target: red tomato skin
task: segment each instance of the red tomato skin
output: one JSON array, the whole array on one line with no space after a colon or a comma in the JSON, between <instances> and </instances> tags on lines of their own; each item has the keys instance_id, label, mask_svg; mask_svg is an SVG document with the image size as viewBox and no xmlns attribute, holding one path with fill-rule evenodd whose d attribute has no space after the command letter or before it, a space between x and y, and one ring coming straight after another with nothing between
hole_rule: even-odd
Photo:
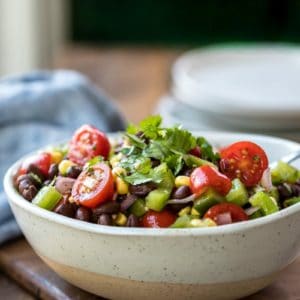
<instances>
[{"instance_id":1,"label":"red tomato skin","mask_svg":"<svg viewBox=\"0 0 300 300\"><path fill-rule=\"evenodd\" d=\"M19 171L19 175L27 174L28 173L28 169L30 165L34 165L41 171L43 175L47 177L48 175L49 168L51 163L51 156L49 153L45 152L41 153L39 153L35 155L29 157L24 160Z\"/></svg>"},{"instance_id":2,"label":"red tomato skin","mask_svg":"<svg viewBox=\"0 0 300 300\"><path fill-rule=\"evenodd\" d=\"M209 218L215 221L216 223L217 219L217 216L223 213L225 213L229 212L231 215L232 221L235 222L245 221L249 219L247 215L240 206L237 205L232 203L221 203L213 206L205 213L204 218Z\"/></svg>"},{"instance_id":3,"label":"red tomato skin","mask_svg":"<svg viewBox=\"0 0 300 300\"><path fill-rule=\"evenodd\" d=\"M175 214L166 209L162 210L164 211L158 212L151 210L149 210L143 217L141 222L143 227L152 228L166 228L173 224L177 218Z\"/></svg>"},{"instance_id":4,"label":"red tomato skin","mask_svg":"<svg viewBox=\"0 0 300 300\"><path fill-rule=\"evenodd\" d=\"M88 171L83 171L76 180L72 189L72 193L71 194L76 203L78 203L86 207L90 208L94 208L105 202L112 200L114 192L114 185L113 176L109 166L104 163L98 163L92 167L94 172L100 170L102 171L101 178L97 178L98 184L94 189L86 193L80 191L83 184L86 178L90 176Z\"/></svg>"},{"instance_id":5,"label":"red tomato skin","mask_svg":"<svg viewBox=\"0 0 300 300\"><path fill-rule=\"evenodd\" d=\"M76 130L69 144L69 151L68 156L70 160L80 165L83 165L89 160L96 156L102 155L106 160L110 151L110 144L108 139L106 135L95 127L91 125L84 125Z\"/></svg>"},{"instance_id":6,"label":"red tomato skin","mask_svg":"<svg viewBox=\"0 0 300 300\"><path fill-rule=\"evenodd\" d=\"M197 195L200 195L206 191L210 187L220 194L225 196L230 190L232 185L231 180L226 176L215 169L208 165L204 165L195 169L192 173L190 177L190 186L193 193Z\"/></svg>"},{"instance_id":7,"label":"red tomato skin","mask_svg":"<svg viewBox=\"0 0 300 300\"><path fill-rule=\"evenodd\" d=\"M238 178L248 187L252 187L259 183L264 171L268 166L268 159L266 154L264 150L258 145L252 142L248 141L241 141L232 144L225 148L220 151L221 160L220 161L220 168L222 173L223 173L231 179Z\"/></svg>"}]
</instances>

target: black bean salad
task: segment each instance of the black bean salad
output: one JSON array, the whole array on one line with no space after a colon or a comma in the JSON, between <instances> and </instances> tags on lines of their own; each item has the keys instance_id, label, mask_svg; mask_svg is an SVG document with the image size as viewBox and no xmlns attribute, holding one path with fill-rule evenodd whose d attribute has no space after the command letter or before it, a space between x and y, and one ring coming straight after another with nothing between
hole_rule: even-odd
<instances>
[{"instance_id":1,"label":"black bean salad","mask_svg":"<svg viewBox=\"0 0 300 300\"><path fill-rule=\"evenodd\" d=\"M166 128L161 125L162 120L160 116L152 116L142 121L138 126L130 125L120 139L110 141L105 134L92 126L86 124L77 130L68 144L46 150L24 160L15 178L15 187L25 199L40 207L71 218L98 224L116 226L162 228L166 227L177 228L218 226L262 217L276 212L300 201L300 172L292 166L279 161L273 170L269 170L267 154L260 146L250 141L238 141L216 152L205 138L193 136L190 132L179 127Z\"/></svg>"}]
</instances>

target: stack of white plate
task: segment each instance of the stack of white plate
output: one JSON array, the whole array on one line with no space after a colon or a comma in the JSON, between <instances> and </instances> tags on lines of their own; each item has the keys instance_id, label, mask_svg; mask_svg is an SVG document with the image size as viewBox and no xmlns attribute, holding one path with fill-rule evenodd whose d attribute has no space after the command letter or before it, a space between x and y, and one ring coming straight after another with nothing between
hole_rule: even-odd
<instances>
[{"instance_id":1,"label":"stack of white plate","mask_svg":"<svg viewBox=\"0 0 300 300\"><path fill-rule=\"evenodd\" d=\"M289 45L268 44L257 46L233 46L205 48L188 52L179 58L175 63L172 69L172 85L170 94L164 97L158 106L158 112L162 114L168 125L179 123L190 129L216 129L242 131L248 131L295 137L300 134L300 48Z\"/></svg>"}]
</instances>

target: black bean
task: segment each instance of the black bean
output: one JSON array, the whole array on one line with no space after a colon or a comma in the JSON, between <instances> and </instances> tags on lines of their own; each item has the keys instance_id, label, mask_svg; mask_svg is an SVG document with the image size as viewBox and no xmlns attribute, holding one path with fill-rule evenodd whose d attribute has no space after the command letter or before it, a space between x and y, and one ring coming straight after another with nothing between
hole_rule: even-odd
<instances>
[{"instance_id":1,"label":"black bean","mask_svg":"<svg viewBox=\"0 0 300 300\"><path fill-rule=\"evenodd\" d=\"M27 200L31 201L34 198L38 191L37 187L34 185L30 179L31 178L25 178L19 182L18 189L19 193Z\"/></svg>"},{"instance_id":2,"label":"black bean","mask_svg":"<svg viewBox=\"0 0 300 300\"><path fill-rule=\"evenodd\" d=\"M168 208L170 208L173 212L177 213L183 208L187 206L187 204L185 203L179 204L181 203L178 203L174 204L168 204Z\"/></svg>"},{"instance_id":3,"label":"black bean","mask_svg":"<svg viewBox=\"0 0 300 300\"><path fill-rule=\"evenodd\" d=\"M298 197L300 196L300 186L297 184L292 184L291 187L293 195L293 196Z\"/></svg>"},{"instance_id":4,"label":"black bean","mask_svg":"<svg viewBox=\"0 0 300 300\"><path fill-rule=\"evenodd\" d=\"M126 199L127 195L117 195L116 201L119 203L120 203Z\"/></svg>"},{"instance_id":5,"label":"black bean","mask_svg":"<svg viewBox=\"0 0 300 300\"><path fill-rule=\"evenodd\" d=\"M91 211L87 208L83 207L79 207L76 212L75 217L76 219L84 221L89 222L91 215Z\"/></svg>"},{"instance_id":6,"label":"black bean","mask_svg":"<svg viewBox=\"0 0 300 300\"><path fill-rule=\"evenodd\" d=\"M131 214L128 218L126 224L127 227L139 227L139 221L138 217L134 216L136 215Z\"/></svg>"},{"instance_id":7,"label":"black bean","mask_svg":"<svg viewBox=\"0 0 300 300\"><path fill-rule=\"evenodd\" d=\"M286 183L282 184L281 184L277 186L278 192L280 197L280 201L281 199L282 201L286 199L291 197L293 194L293 193L292 189L290 185Z\"/></svg>"},{"instance_id":8,"label":"black bean","mask_svg":"<svg viewBox=\"0 0 300 300\"><path fill-rule=\"evenodd\" d=\"M40 186L40 182L37 181L34 177L29 174L26 174L18 176L16 182L16 186L18 187L21 181L25 180L34 185L38 188Z\"/></svg>"},{"instance_id":9,"label":"black bean","mask_svg":"<svg viewBox=\"0 0 300 300\"><path fill-rule=\"evenodd\" d=\"M114 201L109 201L97 207L92 210L93 214L99 217L102 214L113 214L118 213L120 209L120 205L118 202Z\"/></svg>"},{"instance_id":10,"label":"black bean","mask_svg":"<svg viewBox=\"0 0 300 300\"><path fill-rule=\"evenodd\" d=\"M52 180L46 180L43 182L43 186L47 186L51 184Z\"/></svg>"},{"instance_id":11,"label":"black bean","mask_svg":"<svg viewBox=\"0 0 300 300\"><path fill-rule=\"evenodd\" d=\"M182 199L188 197L190 194L191 196L191 191L189 187L190 186L183 185L185 186L181 186L174 190L172 194L172 198L177 199Z\"/></svg>"},{"instance_id":12,"label":"black bean","mask_svg":"<svg viewBox=\"0 0 300 300\"><path fill-rule=\"evenodd\" d=\"M98 219L97 223L101 225L105 225L109 226L113 224L112 221L112 217L110 215L106 214L101 214Z\"/></svg>"},{"instance_id":13,"label":"black bean","mask_svg":"<svg viewBox=\"0 0 300 300\"><path fill-rule=\"evenodd\" d=\"M55 207L54 212L55 212L62 215L72 218L74 218L76 210L75 205L66 200L63 200Z\"/></svg>"},{"instance_id":14,"label":"black bean","mask_svg":"<svg viewBox=\"0 0 300 300\"><path fill-rule=\"evenodd\" d=\"M160 166L160 161L156 159L152 158L151 160L151 164L152 168L154 168L158 166L159 164Z\"/></svg>"},{"instance_id":15,"label":"black bean","mask_svg":"<svg viewBox=\"0 0 300 300\"><path fill-rule=\"evenodd\" d=\"M139 198L135 195L128 194L126 198L121 202L120 210L123 212L124 212Z\"/></svg>"},{"instance_id":16,"label":"black bean","mask_svg":"<svg viewBox=\"0 0 300 300\"><path fill-rule=\"evenodd\" d=\"M22 175L21 175L17 177L15 183L17 187L18 187L21 181L24 180L28 180L32 179L30 177L30 175L26 174Z\"/></svg>"},{"instance_id":17,"label":"black bean","mask_svg":"<svg viewBox=\"0 0 300 300\"><path fill-rule=\"evenodd\" d=\"M42 182L46 179L46 177L42 171L34 164L30 164L28 167L28 172L26 173L32 173L37 176L39 177Z\"/></svg>"},{"instance_id":18,"label":"black bean","mask_svg":"<svg viewBox=\"0 0 300 300\"><path fill-rule=\"evenodd\" d=\"M157 187L156 186L154 183L150 182L150 183L141 184L137 185L130 185L129 188L130 193L139 197L144 197L148 194Z\"/></svg>"},{"instance_id":19,"label":"black bean","mask_svg":"<svg viewBox=\"0 0 300 300\"><path fill-rule=\"evenodd\" d=\"M193 171L195 169L189 168L191 169L187 169L182 172L182 173L184 176L188 176L189 177Z\"/></svg>"},{"instance_id":20,"label":"black bean","mask_svg":"<svg viewBox=\"0 0 300 300\"><path fill-rule=\"evenodd\" d=\"M76 179L82 171L82 168L81 167L76 165L73 165L68 168L66 176L72 178Z\"/></svg>"},{"instance_id":21,"label":"black bean","mask_svg":"<svg viewBox=\"0 0 300 300\"><path fill-rule=\"evenodd\" d=\"M52 180L54 177L58 175L58 164L51 164L49 168L48 177L49 180Z\"/></svg>"},{"instance_id":22,"label":"black bean","mask_svg":"<svg viewBox=\"0 0 300 300\"><path fill-rule=\"evenodd\" d=\"M23 189L21 193L21 194L26 200L31 201L35 196L38 192L37 188L32 184L28 186L29 187ZM22 184L22 181L21 182Z\"/></svg>"},{"instance_id":23,"label":"black bean","mask_svg":"<svg viewBox=\"0 0 300 300\"><path fill-rule=\"evenodd\" d=\"M75 179L66 177L58 176L55 183L55 188L62 194L70 194L73 186L76 180Z\"/></svg>"}]
</instances>

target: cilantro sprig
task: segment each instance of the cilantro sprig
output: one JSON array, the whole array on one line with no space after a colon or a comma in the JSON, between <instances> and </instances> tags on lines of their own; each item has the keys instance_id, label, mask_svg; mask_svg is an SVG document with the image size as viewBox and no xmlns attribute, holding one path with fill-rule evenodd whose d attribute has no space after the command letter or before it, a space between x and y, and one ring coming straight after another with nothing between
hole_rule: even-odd
<instances>
[{"instance_id":1,"label":"cilantro sprig","mask_svg":"<svg viewBox=\"0 0 300 300\"><path fill-rule=\"evenodd\" d=\"M126 169L129 174L125 180L132 184L138 184L156 180L153 177L153 169L151 169L151 158L158 160L163 163L176 175L180 172L185 164L189 166L201 165L207 163L215 163L218 159L218 154L214 152L212 146L202 137L195 137L188 131L178 126L170 128L166 128L162 126L162 118L156 114L145 119L137 126L133 125L129 125L125 134L126 137L129 141L131 146L123 150L122 153L127 155L123 161L121 161L121 166ZM202 159L195 160L191 160L189 153L190 150L197 146L200 146Z\"/></svg>"}]
</instances>

